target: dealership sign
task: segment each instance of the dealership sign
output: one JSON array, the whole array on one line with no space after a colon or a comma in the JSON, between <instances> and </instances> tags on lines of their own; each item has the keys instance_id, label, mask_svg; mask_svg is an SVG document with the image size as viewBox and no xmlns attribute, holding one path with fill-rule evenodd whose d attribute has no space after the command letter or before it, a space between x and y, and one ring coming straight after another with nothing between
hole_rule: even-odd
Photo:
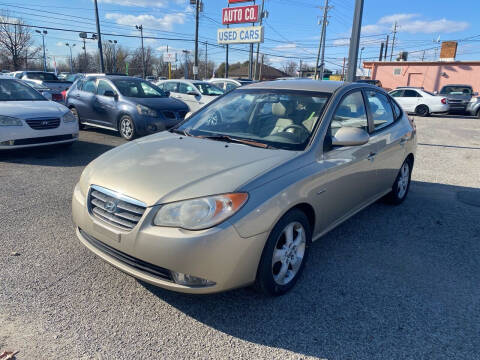
<instances>
[{"instance_id":1,"label":"dealership sign","mask_svg":"<svg viewBox=\"0 0 480 360\"><path fill-rule=\"evenodd\" d=\"M246 6L231 8L223 8L222 17L222 23L225 25L231 24L248 23L256 23L259 19L258 13L259 15L258 5L249 5L251 6Z\"/></svg>"},{"instance_id":2,"label":"dealership sign","mask_svg":"<svg viewBox=\"0 0 480 360\"><path fill-rule=\"evenodd\" d=\"M251 26L249 27L221 28L217 30L217 40L218 44L224 44L247 43L263 43L263 26Z\"/></svg>"},{"instance_id":3,"label":"dealership sign","mask_svg":"<svg viewBox=\"0 0 480 360\"><path fill-rule=\"evenodd\" d=\"M169 52L167 53L163 53L163 61L169 63L173 63L177 61L177 55L178 54Z\"/></svg>"}]
</instances>

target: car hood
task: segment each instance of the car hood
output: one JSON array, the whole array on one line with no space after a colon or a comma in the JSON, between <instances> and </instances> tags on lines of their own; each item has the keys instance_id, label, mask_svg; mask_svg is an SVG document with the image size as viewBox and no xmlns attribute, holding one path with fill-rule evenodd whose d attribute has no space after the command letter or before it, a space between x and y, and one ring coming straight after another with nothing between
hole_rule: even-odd
<instances>
[{"instance_id":1,"label":"car hood","mask_svg":"<svg viewBox=\"0 0 480 360\"><path fill-rule=\"evenodd\" d=\"M183 136L166 132L152 135L118 147L104 154L92 162L85 170L82 176L81 185L85 190L92 184L101 186L144 202L147 206L186 199L235 191L254 178L298 155L298 152L283 150L264 149L241 144L223 142Z\"/></svg>"},{"instance_id":2,"label":"car hood","mask_svg":"<svg viewBox=\"0 0 480 360\"><path fill-rule=\"evenodd\" d=\"M52 101L0 101L0 110L2 115L15 117L23 119L45 117L50 116L54 116L56 117L61 116L69 110L64 106Z\"/></svg>"},{"instance_id":3,"label":"car hood","mask_svg":"<svg viewBox=\"0 0 480 360\"><path fill-rule=\"evenodd\" d=\"M141 104L156 110L167 110L178 111L183 110L188 111L188 106L181 101L170 97L166 98L127 98L131 101L136 104Z\"/></svg>"}]
</instances>

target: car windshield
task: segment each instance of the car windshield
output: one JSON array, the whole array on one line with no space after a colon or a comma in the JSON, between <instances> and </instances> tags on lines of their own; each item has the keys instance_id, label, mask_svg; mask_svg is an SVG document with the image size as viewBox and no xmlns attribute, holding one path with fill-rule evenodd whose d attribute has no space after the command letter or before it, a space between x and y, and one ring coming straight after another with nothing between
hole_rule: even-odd
<instances>
[{"instance_id":1,"label":"car windshield","mask_svg":"<svg viewBox=\"0 0 480 360\"><path fill-rule=\"evenodd\" d=\"M202 137L211 137L219 139L226 138L246 140L252 141L262 145L290 150L304 150L308 143L325 106L330 94L288 90L239 89L239 88L208 105L195 114L176 129L188 135Z\"/></svg>"},{"instance_id":2,"label":"car windshield","mask_svg":"<svg viewBox=\"0 0 480 360\"><path fill-rule=\"evenodd\" d=\"M30 79L46 81L58 81L58 79L55 75L51 73L39 72L30 72L32 73L27 73L27 77Z\"/></svg>"},{"instance_id":3,"label":"car windshield","mask_svg":"<svg viewBox=\"0 0 480 360\"><path fill-rule=\"evenodd\" d=\"M7 79L0 79L0 101L47 101L42 95L28 85L24 84L19 81Z\"/></svg>"},{"instance_id":4,"label":"car windshield","mask_svg":"<svg viewBox=\"0 0 480 360\"><path fill-rule=\"evenodd\" d=\"M224 90L212 84L204 82L200 83L196 83L194 84L198 89L202 95L213 96L217 96L222 95L224 94Z\"/></svg>"},{"instance_id":5,"label":"car windshield","mask_svg":"<svg viewBox=\"0 0 480 360\"><path fill-rule=\"evenodd\" d=\"M463 94L467 95L471 95L472 93L472 89L471 87L461 86L447 86L443 87L440 93L443 94L461 95Z\"/></svg>"},{"instance_id":6,"label":"car windshield","mask_svg":"<svg viewBox=\"0 0 480 360\"><path fill-rule=\"evenodd\" d=\"M65 81L73 82L79 77L81 77L77 74L70 74L65 77Z\"/></svg>"},{"instance_id":7,"label":"car windshield","mask_svg":"<svg viewBox=\"0 0 480 360\"><path fill-rule=\"evenodd\" d=\"M123 96L137 98L157 98L166 97L166 95L161 89L149 82L141 80L129 79L123 79L119 80L112 80L115 85Z\"/></svg>"}]
</instances>

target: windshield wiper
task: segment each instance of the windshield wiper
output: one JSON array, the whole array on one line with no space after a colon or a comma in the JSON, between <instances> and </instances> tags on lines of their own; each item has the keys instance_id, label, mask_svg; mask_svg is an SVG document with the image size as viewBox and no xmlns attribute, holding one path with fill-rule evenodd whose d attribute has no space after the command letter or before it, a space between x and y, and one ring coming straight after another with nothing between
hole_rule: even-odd
<instances>
[{"instance_id":1,"label":"windshield wiper","mask_svg":"<svg viewBox=\"0 0 480 360\"><path fill-rule=\"evenodd\" d=\"M214 135L198 136L196 137L212 140L220 141L224 141L232 143L239 143L256 147L273 149L274 147L271 146L267 144L253 140L244 139L236 138L226 135L216 134L218 135Z\"/></svg>"},{"instance_id":2,"label":"windshield wiper","mask_svg":"<svg viewBox=\"0 0 480 360\"><path fill-rule=\"evenodd\" d=\"M191 135L188 129L180 130L176 128L172 129L170 129L169 132L174 133L175 133L187 136L194 136L192 135Z\"/></svg>"}]
</instances>

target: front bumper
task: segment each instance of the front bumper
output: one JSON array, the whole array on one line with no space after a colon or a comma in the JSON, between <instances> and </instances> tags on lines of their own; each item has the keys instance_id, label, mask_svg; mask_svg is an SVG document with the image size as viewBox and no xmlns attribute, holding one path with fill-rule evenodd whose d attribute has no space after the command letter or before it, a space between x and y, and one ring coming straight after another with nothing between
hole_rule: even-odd
<instances>
[{"instance_id":1,"label":"front bumper","mask_svg":"<svg viewBox=\"0 0 480 360\"><path fill-rule=\"evenodd\" d=\"M218 292L249 285L254 282L258 265L268 234L264 233L248 238L242 238L231 224L226 222L214 228L201 231L187 231L182 229L153 226L152 221L158 207L148 207L142 218L135 228L130 231L121 230L91 215L87 208L87 197L77 184L72 201L73 220L77 227L77 236L88 249L115 267L141 280L166 289L180 292L201 294ZM203 287L193 287L177 284L172 279L170 271L188 274L214 282L214 285Z\"/></svg>"},{"instance_id":2,"label":"front bumper","mask_svg":"<svg viewBox=\"0 0 480 360\"><path fill-rule=\"evenodd\" d=\"M448 102L450 110L448 111L453 112L465 112L467 108L468 104L468 100L467 102L452 102L450 101Z\"/></svg>"}]
</instances>

